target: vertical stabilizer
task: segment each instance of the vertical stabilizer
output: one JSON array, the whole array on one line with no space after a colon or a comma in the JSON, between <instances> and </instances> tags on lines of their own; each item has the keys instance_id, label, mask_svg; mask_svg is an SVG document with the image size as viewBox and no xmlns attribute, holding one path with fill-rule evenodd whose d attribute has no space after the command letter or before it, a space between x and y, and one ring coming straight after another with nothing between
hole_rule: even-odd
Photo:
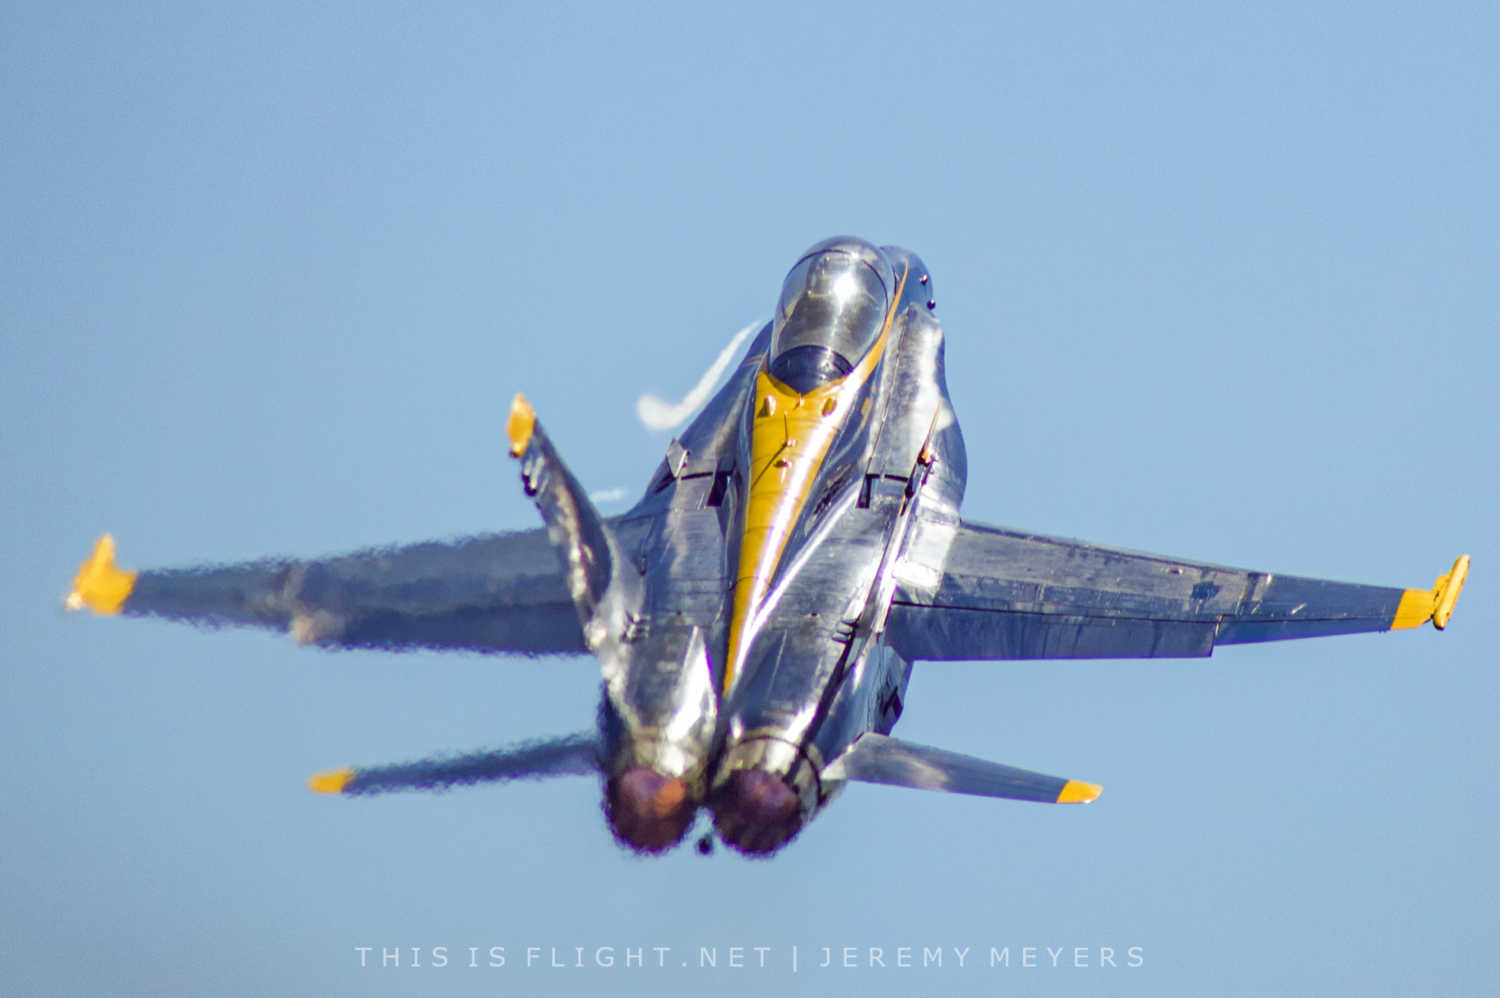
<instances>
[{"instance_id":1,"label":"vertical stabilizer","mask_svg":"<svg viewBox=\"0 0 1500 998\"><path fill-rule=\"evenodd\" d=\"M640 574L622 555L615 536L557 452L523 395L516 395L507 424L511 454L520 460L523 486L542 514L549 536L562 562L566 584L576 607L588 646L599 656L607 674L617 657L611 650L616 643L624 640L640 606Z\"/></svg>"}]
</instances>

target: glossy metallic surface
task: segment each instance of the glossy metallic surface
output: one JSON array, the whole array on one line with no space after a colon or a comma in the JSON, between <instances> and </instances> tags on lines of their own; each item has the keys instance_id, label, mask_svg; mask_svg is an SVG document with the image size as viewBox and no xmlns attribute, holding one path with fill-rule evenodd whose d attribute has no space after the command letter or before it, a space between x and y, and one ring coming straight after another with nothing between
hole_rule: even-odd
<instances>
[{"instance_id":1,"label":"glossy metallic surface","mask_svg":"<svg viewBox=\"0 0 1500 998\"><path fill-rule=\"evenodd\" d=\"M595 654L603 677L596 733L392 766L330 770L312 778L313 790L348 795L597 771L611 828L626 847L655 854L680 842L706 807L722 840L749 856L773 855L852 780L1055 804L1088 802L1101 788L893 739L915 660L1207 656L1219 645L1446 624L1469 567L1464 557L1429 590L1376 587L1254 572L1151 555L961 521L967 454L944 380L944 334L933 314L933 282L924 261L905 250L841 236L815 246L795 262L773 321L762 328L729 380L667 452L638 504L620 518L601 517L523 398L513 405L506 435L546 529L362 552L336 558L127 573L114 566L112 545L104 544L80 571L71 602L106 613L274 628L315 646L398 649L424 647L532 654Z\"/></svg>"},{"instance_id":2,"label":"glossy metallic surface","mask_svg":"<svg viewBox=\"0 0 1500 998\"><path fill-rule=\"evenodd\" d=\"M871 244L852 237L842 237L822 242L804 254L785 279L774 317L769 372L800 394L848 374L875 343L892 311L895 277L888 259Z\"/></svg>"},{"instance_id":3,"label":"glossy metallic surface","mask_svg":"<svg viewBox=\"0 0 1500 998\"><path fill-rule=\"evenodd\" d=\"M536 502L561 561L586 643L600 661L604 687L600 716L607 816L620 841L644 852L657 852L676 844L686 834L705 792L718 703L704 629L714 625L709 615L690 612L693 575L722 570L709 545L685 543L678 533L689 511L668 507L646 524L607 524L553 448L540 422L531 427L520 456L524 489ZM657 558L642 557L638 539L635 560L627 556L627 545L642 527L662 545ZM674 440L664 467L667 474L683 472L690 454L686 446ZM698 570L693 561L704 554L712 559Z\"/></svg>"},{"instance_id":4,"label":"glossy metallic surface","mask_svg":"<svg viewBox=\"0 0 1500 998\"><path fill-rule=\"evenodd\" d=\"M947 792L1047 803L1059 803L1071 781L942 750L910 743L869 731L824 770L823 779L829 782L853 779L868 782Z\"/></svg>"},{"instance_id":5,"label":"glossy metallic surface","mask_svg":"<svg viewBox=\"0 0 1500 998\"><path fill-rule=\"evenodd\" d=\"M724 713L725 740L712 799L723 832L725 822L719 797L742 770L768 772L797 792L803 823L832 797L820 774L824 766L868 731L888 732L900 714L910 663L884 641L886 614L901 569L916 560L940 565L957 520L965 463L963 443L947 402L942 373L942 333L925 313L909 305L903 314L893 314L867 378L855 387L826 451L800 491L813 500L787 511L784 542L762 584L740 598L748 604L740 654L743 674L727 692ZM783 824L778 829L745 829L730 845L790 838ZM918 258L902 253L897 296L903 296L912 272L926 273Z\"/></svg>"}]
</instances>

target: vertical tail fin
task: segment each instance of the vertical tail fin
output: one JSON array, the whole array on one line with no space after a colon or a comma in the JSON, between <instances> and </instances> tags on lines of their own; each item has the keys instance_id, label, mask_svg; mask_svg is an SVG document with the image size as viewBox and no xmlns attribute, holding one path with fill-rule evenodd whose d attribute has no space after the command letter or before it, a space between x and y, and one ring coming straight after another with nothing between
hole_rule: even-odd
<instances>
[{"instance_id":1,"label":"vertical tail fin","mask_svg":"<svg viewBox=\"0 0 1500 998\"><path fill-rule=\"evenodd\" d=\"M639 575L622 555L617 539L557 452L523 395L516 395L507 424L511 454L520 460L523 486L542 514L549 536L562 559L566 584L575 603L589 648L597 653L624 636L629 614L639 606Z\"/></svg>"}]
</instances>

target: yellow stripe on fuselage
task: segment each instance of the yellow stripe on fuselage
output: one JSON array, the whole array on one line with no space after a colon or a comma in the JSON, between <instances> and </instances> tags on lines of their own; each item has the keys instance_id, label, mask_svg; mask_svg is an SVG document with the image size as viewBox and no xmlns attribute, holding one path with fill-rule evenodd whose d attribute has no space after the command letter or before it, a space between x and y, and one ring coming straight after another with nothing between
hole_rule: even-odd
<instances>
[{"instance_id":1,"label":"yellow stripe on fuselage","mask_svg":"<svg viewBox=\"0 0 1500 998\"><path fill-rule=\"evenodd\" d=\"M859 392L877 366L886 348L897 305L892 304L879 337L857 366L843 378L800 395L763 369L757 373L749 475L724 685L726 693L742 664L755 612L769 588L787 540L837 432ZM899 303L907 276L904 272L894 299Z\"/></svg>"}]
</instances>

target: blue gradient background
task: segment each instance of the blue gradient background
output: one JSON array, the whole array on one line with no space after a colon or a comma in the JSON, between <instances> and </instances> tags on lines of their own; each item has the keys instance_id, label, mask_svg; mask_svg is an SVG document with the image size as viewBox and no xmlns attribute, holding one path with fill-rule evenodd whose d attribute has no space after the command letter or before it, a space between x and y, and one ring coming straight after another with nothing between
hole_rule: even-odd
<instances>
[{"instance_id":1,"label":"blue gradient background","mask_svg":"<svg viewBox=\"0 0 1500 998\"><path fill-rule=\"evenodd\" d=\"M19 995L911 994L1490 994L1497 988L1497 587L1500 12L1488 5L691 5L54 5L0 10L0 992ZM899 735L1106 786L1090 808L1049 808L856 785L774 862L679 852L643 862L613 846L588 780L375 800L321 800L302 788L310 771L576 730L592 722L598 674L593 661L314 652L270 635L63 616L58 608L74 566L106 528L136 567L300 554L538 524L503 449L503 412L521 388L590 488L641 487L667 442L633 419L639 393L681 397L739 327L771 310L783 274L806 244L842 231L914 248L933 269L955 403L970 445L970 518L1256 569L1424 588L1464 550L1475 572L1450 630L1226 649L1210 660L920 665ZM693 968L525 969L525 947L670 947ZM966 968L810 970L824 947L972 947ZM404 947L401 970L359 969L355 946ZM727 947L773 946L768 970L726 969ZM1099 946L1144 948L1144 967L1097 968ZM1091 947L1090 969L1052 968L1043 947ZM466 969L467 946L506 946L505 969ZM448 968L407 967L411 946L451 948ZM1010 947L1013 967L986 969L988 947ZM698 946L718 947L720 968L697 970ZM1041 968L1014 966L1024 946L1039 947Z\"/></svg>"}]
</instances>

